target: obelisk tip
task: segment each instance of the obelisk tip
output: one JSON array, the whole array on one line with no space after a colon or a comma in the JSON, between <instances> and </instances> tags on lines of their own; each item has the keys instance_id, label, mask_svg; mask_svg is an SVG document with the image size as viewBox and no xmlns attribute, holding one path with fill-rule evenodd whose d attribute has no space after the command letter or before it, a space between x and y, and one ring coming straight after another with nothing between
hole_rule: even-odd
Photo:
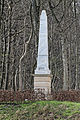
<instances>
[{"instance_id":1,"label":"obelisk tip","mask_svg":"<svg viewBox=\"0 0 80 120\"><path fill-rule=\"evenodd\" d=\"M42 16L44 16L45 15L46 17L46 10L42 10L41 15Z\"/></svg>"}]
</instances>

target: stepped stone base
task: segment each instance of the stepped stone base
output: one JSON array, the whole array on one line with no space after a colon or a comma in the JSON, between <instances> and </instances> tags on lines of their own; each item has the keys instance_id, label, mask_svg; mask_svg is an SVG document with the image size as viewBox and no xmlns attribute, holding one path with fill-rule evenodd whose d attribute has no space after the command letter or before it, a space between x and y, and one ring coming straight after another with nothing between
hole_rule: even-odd
<instances>
[{"instance_id":1,"label":"stepped stone base","mask_svg":"<svg viewBox=\"0 0 80 120\"><path fill-rule=\"evenodd\" d=\"M36 74L35 76L34 74L34 90L38 90L38 89L43 91L41 92L44 92L46 94L51 94L51 75L47 75L47 74L42 75L40 74L41 75Z\"/></svg>"}]
</instances>

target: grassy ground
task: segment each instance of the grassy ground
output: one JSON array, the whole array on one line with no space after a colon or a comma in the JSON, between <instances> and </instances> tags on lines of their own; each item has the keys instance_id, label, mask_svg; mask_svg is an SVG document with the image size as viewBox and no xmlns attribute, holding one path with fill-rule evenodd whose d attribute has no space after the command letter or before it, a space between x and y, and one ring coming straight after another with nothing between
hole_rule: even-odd
<instances>
[{"instance_id":1,"label":"grassy ground","mask_svg":"<svg viewBox=\"0 0 80 120\"><path fill-rule=\"evenodd\" d=\"M80 120L80 103L66 102L50 101L38 101L34 102L27 102L23 104L19 104L15 105L4 104L0 105L0 120Z\"/></svg>"}]
</instances>

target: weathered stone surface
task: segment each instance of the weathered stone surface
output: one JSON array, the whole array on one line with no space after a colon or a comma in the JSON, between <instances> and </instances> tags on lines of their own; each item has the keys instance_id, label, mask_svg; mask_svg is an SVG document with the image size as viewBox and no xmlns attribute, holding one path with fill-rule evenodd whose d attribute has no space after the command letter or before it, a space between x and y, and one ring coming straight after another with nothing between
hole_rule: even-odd
<instances>
[{"instance_id":1,"label":"weathered stone surface","mask_svg":"<svg viewBox=\"0 0 80 120\"><path fill-rule=\"evenodd\" d=\"M37 67L35 71L35 74L50 74L50 71L48 65L48 32L47 17L46 12L47 11L43 10L40 17L40 23L39 38L38 53L37 63Z\"/></svg>"},{"instance_id":2,"label":"weathered stone surface","mask_svg":"<svg viewBox=\"0 0 80 120\"><path fill-rule=\"evenodd\" d=\"M34 77L34 89L44 89L44 93L46 94L50 94L51 92L51 77L45 77L47 76L43 77Z\"/></svg>"}]
</instances>

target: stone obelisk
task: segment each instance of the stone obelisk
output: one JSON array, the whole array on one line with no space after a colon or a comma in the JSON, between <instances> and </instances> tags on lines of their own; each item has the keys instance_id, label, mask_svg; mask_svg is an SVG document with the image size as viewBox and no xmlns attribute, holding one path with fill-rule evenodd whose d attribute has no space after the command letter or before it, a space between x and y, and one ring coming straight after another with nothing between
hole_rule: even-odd
<instances>
[{"instance_id":1,"label":"stone obelisk","mask_svg":"<svg viewBox=\"0 0 80 120\"><path fill-rule=\"evenodd\" d=\"M51 77L49 68L48 63L48 28L47 17L46 12L47 11L43 10L40 17L40 22L39 37L38 51L37 66L37 67L35 71L34 80L34 89L44 89L45 93L49 93L50 95L51 91Z\"/></svg>"}]
</instances>

